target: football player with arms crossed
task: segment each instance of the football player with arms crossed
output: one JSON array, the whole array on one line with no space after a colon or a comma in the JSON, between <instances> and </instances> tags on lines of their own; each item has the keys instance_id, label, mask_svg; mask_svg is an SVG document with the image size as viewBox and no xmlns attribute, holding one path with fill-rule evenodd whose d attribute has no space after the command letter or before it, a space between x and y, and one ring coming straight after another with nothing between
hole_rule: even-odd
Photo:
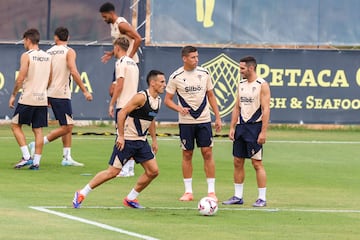
<instances>
[{"instance_id":1,"label":"football player with arms crossed","mask_svg":"<svg viewBox=\"0 0 360 240\"><path fill-rule=\"evenodd\" d=\"M229 134L229 138L233 141L234 171L234 184L235 192L234 196L222 203L227 205L234 204L243 204L243 191L245 175L244 163L246 158L251 158L252 164L255 170L258 188L258 197L252 207L266 207L266 172L262 162L263 149L263 145L266 141L268 124L270 117L270 89L268 83L263 79L258 77L256 73L256 68L257 64L255 58L251 56L247 56L240 60L240 71L242 78L238 86L235 106L232 115Z\"/></svg>"},{"instance_id":2,"label":"football player with arms crossed","mask_svg":"<svg viewBox=\"0 0 360 240\"><path fill-rule=\"evenodd\" d=\"M213 86L209 72L205 69L198 66L198 52L196 48L192 46L184 46L181 52L183 62L183 66L178 69L170 76L166 91L164 102L169 108L178 112L179 122L180 137L182 148L182 165L183 179L185 187L185 192L179 201L193 201L192 176L193 169L192 160L195 141L198 147L200 147L204 162L204 166L208 187L208 196L213 198L217 201L215 190L215 162L213 158L212 148L213 144L213 137L211 125L210 105L215 115L215 128L218 133L221 129L221 121L215 95L213 92ZM172 100L177 93L178 105Z\"/></svg>"}]
</instances>

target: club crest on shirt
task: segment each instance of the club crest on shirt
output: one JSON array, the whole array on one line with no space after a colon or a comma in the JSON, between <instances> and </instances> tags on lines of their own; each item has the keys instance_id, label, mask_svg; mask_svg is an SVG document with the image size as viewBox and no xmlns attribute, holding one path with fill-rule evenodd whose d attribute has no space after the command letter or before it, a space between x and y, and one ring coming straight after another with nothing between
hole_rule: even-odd
<instances>
[{"instance_id":1,"label":"club crest on shirt","mask_svg":"<svg viewBox=\"0 0 360 240\"><path fill-rule=\"evenodd\" d=\"M214 93L216 97L216 101L219 108L220 116L223 117L231 113L235 104L237 85L240 78L238 77L240 76L238 63L223 53L207 62L201 65L206 68L210 73L214 87Z\"/></svg>"}]
</instances>

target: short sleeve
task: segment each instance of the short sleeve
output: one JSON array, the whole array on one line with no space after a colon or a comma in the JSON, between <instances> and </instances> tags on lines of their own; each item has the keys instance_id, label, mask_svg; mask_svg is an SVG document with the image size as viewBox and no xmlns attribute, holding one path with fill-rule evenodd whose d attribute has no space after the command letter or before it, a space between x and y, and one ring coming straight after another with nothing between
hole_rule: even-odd
<instances>
[{"instance_id":1,"label":"short sleeve","mask_svg":"<svg viewBox=\"0 0 360 240\"><path fill-rule=\"evenodd\" d=\"M166 88L166 92L170 93L171 94L175 94L177 89L176 83L175 81L176 79L171 75L167 84Z\"/></svg>"}]
</instances>

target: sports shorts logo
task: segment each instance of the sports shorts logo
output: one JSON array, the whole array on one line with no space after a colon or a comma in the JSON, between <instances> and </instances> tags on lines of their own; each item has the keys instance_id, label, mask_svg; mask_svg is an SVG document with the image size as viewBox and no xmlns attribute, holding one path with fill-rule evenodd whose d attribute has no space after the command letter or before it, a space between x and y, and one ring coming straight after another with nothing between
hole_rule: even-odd
<instances>
[{"instance_id":1,"label":"sports shorts logo","mask_svg":"<svg viewBox=\"0 0 360 240\"><path fill-rule=\"evenodd\" d=\"M210 72L212 79L214 87L214 93L216 97L217 104L219 108L220 116L223 117L231 113L235 104L237 85L240 76L239 71L238 63L223 53L207 62L201 66L205 68Z\"/></svg>"}]
</instances>

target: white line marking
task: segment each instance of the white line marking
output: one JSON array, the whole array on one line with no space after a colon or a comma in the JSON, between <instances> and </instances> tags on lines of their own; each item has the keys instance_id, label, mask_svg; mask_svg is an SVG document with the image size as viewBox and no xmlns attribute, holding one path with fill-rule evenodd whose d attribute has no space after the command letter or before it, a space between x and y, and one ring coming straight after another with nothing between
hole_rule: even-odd
<instances>
[{"instance_id":1,"label":"white line marking","mask_svg":"<svg viewBox=\"0 0 360 240\"><path fill-rule=\"evenodd\" d=\"M360 213L360 210L346 209L306 209L284 208L266 208L268 207L262 208L233 208L221 207L220 205L219 210L222 211L254 211L277 212L300 212L323 213ZM197 208L181 207L148 207L146 209L172 210L197 210ZM116 207L96 206L83 206L80 208L93 209L124 209L124 207ZM64 209L71 208L73 207L63 206L38 206L35 208L48 209ZM33 208L35 207L30 207Z\"/></svg>"},{"instance_id":2,"label":"white line marking","mask_svg":"<svg viewBox=\"0 0 360 240\"><path fill-rule=\"evenodd\" d=\"M140 239L151 240L157 240L159 239L155 238L148 236L128 231L108 225L101 223L77 217L59 212L52 210L46 209L51 207L42 207L30 206L29 208L39 211L55 215L72 220L80 222L91 225L108 230L116 232L135 237Z\"/></svg>"},{"instance_id":3,"label":"white line marking","mask_svg":"<svg viewBox=\"0 0 360 240\"><path fill-rule=\"evenodd\" d=\"M310 141L295 141L297 140L292 141L278 140L274 140L272 141L268 141L266 142L279 143L290 143L307 144L360 144L360 141L318 141L314 140Z\"/></svg>"},{"instance_id":4,"label":"white line marking","mask_svg":"<svg viewBox=\"0 0 360 240\"><path fill-rule=\"evenodd\" d=\"M267 143L284 143L305 144L360 144L360 141L323 141L311 140L307 141L303 140L304 141L294 140L268 140ZM114 141L114 136L104 137L99 137L101 136L95 137L87 137L79 136L79 137L75 135L75 136L72 137L77 139L75 140L105 140ZM180 141L178 136L173 136L175 137L157 137L158 141L170 141L168 140L175 141ZM221 139L214 138L215 143L216 142L227 142L231 143L230 139L225 138ZM0 139L13 139L13 137L0 137Z\"/></svg>"},{"instance_id":5,"label":"white line marking","mask_svg":"<svg viewBox=\"0 0 360 240\"><path fill-rule=\"evenodd\" d=\"M307 141L289 140L269 140L266 142L271 143L285 143L304 144L360 144L360 141L323 141L311 140ZM113 139L111 138L97 137L89 137L85 138L83 137L78 137L77 140L109 140L113 141ZM174 137L157 137L158 141L180 141L178 136ZM227 142L231 143L231 140L226 138L222 139L218 139L214 138L215 143L216 142Z\"/></svg>"}]
</instances>

